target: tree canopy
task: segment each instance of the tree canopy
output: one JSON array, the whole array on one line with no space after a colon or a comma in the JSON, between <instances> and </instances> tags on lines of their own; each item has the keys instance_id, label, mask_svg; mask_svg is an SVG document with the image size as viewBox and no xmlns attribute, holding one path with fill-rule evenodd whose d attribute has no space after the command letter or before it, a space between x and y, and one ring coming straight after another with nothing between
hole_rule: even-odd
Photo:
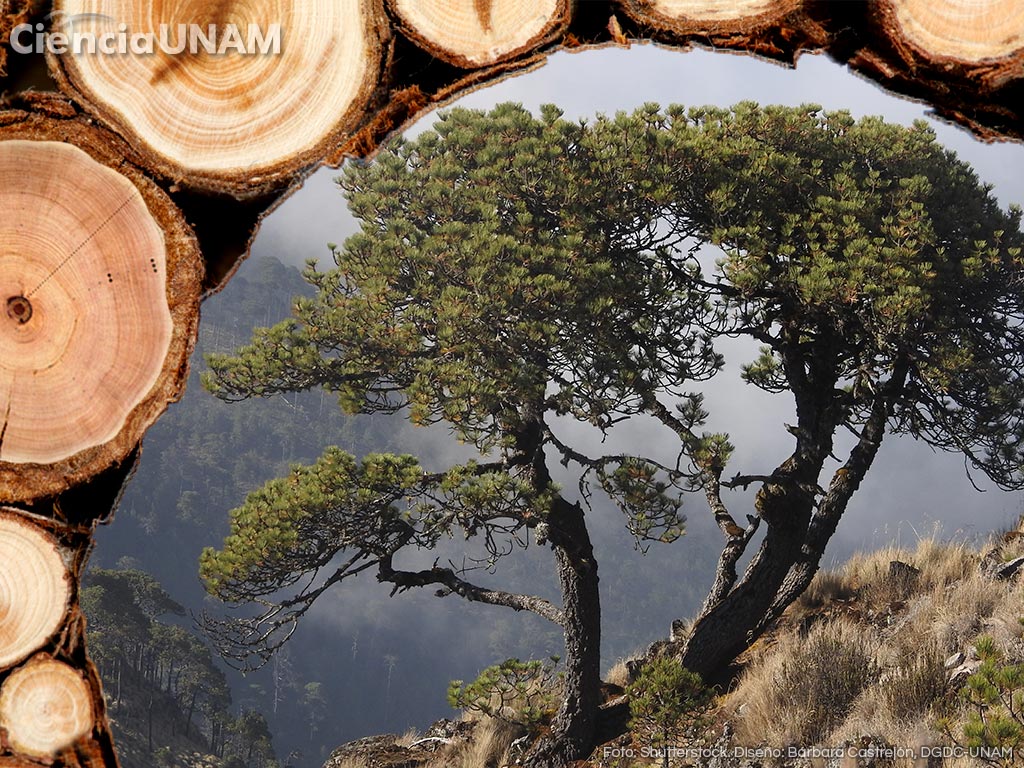
<instances>
[{"instance_id":1,"label":"tree canopy","mask_svg":"<svg viewBox=\"0 0 1024 768\"><path fill-rule=\"evenodd\" d=\"M254 494L233 516L233 531L222 552L206 552L202 569L212 590L229 601L266 600L272 622L283 612L300 613L333 582L369 567L398 588L436 584L470 598L527 608L524 597L481 590L454 567L403 573L391 560L406 545L431 547L457 528L487 540L489 566L519 537L533 533L590 574L574 586L563 581L563 609L529 603L570 627L573 589L597 576L580 506L552 485L545 453L579 469L584 499L594 481L626 510L637 536L672 539L680 532L678 489L701 491L725 538L716 579L682 654L688 669L713 674L751 642L808 584L835 527L889 432L910 434L942 449L955 450L1005 488L1022 488L1024 279L1019 208L1004 212L970 168L940 146L924 122L905 127L810 106L791 108L742 103L731 109L645 106L633 113L574 123L549 106L537 118L517 105L501 105L489 113L453 109L414 141L395 140L371 164L350 165L340 182L362 229L332 253L337 268L305 272L316 294L296 301L293 319L254 333L253 343L231 356L214 356L207 385L226 400L325 386L352 412L406 412L416 423L442 423L481 452L480 459L433 475L408 456L354 458L337 451ZM717 341L746 336L762 348L742 369L747 384L794 398L793 453L777 466L725 475L733 449L728 436L709 431L700 388L724 369ZM616 424L643 413L678 437L679 459L669 466L641 456L594 454L558 435L568 416L608 434ZM730 511L724 490L749 484L760 487L743 526ZM276 592L317 574L344 551L342 568L282 601ZM763 521L766 532L741 578L735 568ZM269 638L250 626L247 641Z\"/></svg>"}]
</instances>

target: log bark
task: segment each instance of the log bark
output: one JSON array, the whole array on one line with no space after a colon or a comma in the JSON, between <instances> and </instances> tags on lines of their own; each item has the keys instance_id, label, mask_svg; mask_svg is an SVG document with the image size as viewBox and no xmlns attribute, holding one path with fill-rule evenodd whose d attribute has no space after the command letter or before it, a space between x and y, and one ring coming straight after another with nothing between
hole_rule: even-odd
<instances>
[{"instance_id":1,"label":"log bark","mask_svg":"<svg viewBox=\"0 0 1024 768\"><path fill-rule=\"evenodd\" d=\"M197 324L202 272L198 244L169 197L124 161L131 151L116 139L74 117L74 112L58 99L42 100L47 111L0 110L0 501L26 500L54 495L124 460L166 406L181 395ZM52 116L62 109L68 110L65 119Z\"/></svg>"},{"instance_id":2,"label":"log bark","mask_svg":"<svg viewBox=\"0 0 1024 768\"><path fill-rule=\"evenodd\" d=\"M0 727L6 731L6 741L14 752L35 757L53 757L87 735L97 719L89 686L77 670L42 653L11 674L0 687Z\"/></svg>"},{"instance_id":3,"label":"log bark","mask_svg":"<svg viewBox=\"0 0 1024 768\"><path fill-rule=\"evenodd\" d=\"M6 75L7 51L11 31L15 26L25 23L44 6L44 0L0 0L0 79Z\"/></svg>"},{"instance_id":4,"label":"log bark","mask_svg":"<svg viewBox=\"0 0 1024 768\"><path fill-rule=\"evenodd\" d=\"M61 626L70 607L71 591L70 577L57 541L52 535L13 512L0 509L0 620L0 671L21 662L47 642Z\"/></svg>"},{"instance_id":5,"label":"log bark","mask_svg":"<svg viewBox=\"0 0 1024 768\"><path fill-rule=\"evenodd\" d=\"M109 0L55 0L54 11L75 22L65 30L98 35L116 31L122 23L130 34L155 34L154 54L78 55L71 53L51 56L51 70L60 87L96 116L139 145L146 157L146 166L167 178L195 188L248 197L288 185L301 172L318 164L332 147L356 130L380 78L389 34L380 0ZM170 54L187 40L179 25L194 25L207 33L212 26L220 36L212 54L201 41ZM281 30L279 52L256 53L262 46L248 37L250 25L256 25L261 39L270 41L274 24ZM222 47L231 24L237 27L246 52Z\"/></svg>"},{"instance_id":6,"label":"log bark","mask_svg":"<svg viewBox=\"0 0 1024 768\"><path fill-rule=\"evenodd\" d=\"M534 51L561 36L569 24L571 12L571 0L388 0L388 6L398 21L399 30L433 56L462 68L473 68L491 65Z\"/></svg>"}]
</instances>

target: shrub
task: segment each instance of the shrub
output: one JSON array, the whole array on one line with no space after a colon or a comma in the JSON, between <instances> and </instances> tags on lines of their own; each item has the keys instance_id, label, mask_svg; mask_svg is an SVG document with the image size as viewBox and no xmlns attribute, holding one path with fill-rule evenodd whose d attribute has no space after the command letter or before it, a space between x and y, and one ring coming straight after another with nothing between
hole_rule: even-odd
<instances>
[{"instance_id":1,"label":"shrub","mask_svg":"<svg viewBox=\"0 0 1024 768\"><path fill-rule=\"evenodd\" d=\"M551 718L558 705L561 674L555 672L559 657L551 657L550 662L532 661L523 662L514 658L487 668L473 682L466 684L460 680L451 681L447 696L450 707L471 712L476 712L511 723L519 724L532 729Z\"/></svg>"},{"instance_id":2,"label":"shrub","mask_svg":"<svg viewBox=\"0 0 1024 768\"><path fill-rule=\"evenodd\" d=\"M630 699L630 727L651 737L654 746L663 748L663 765L667 768L669 761L668 747L678 738L704 725L704 717L710 705L711 693L704 685L699 676L683 668L678 661L666 657L653 660L642 668L636 680L626 689Z\"/></svg>"},{"instance_id":3,"label":"shrub","mask_svg":"<svg viewBox=\"0 0 1024 768\"><path fill-rule=\"evenodd\" d=\"M979 758L993 765L1007 766L1024 764L1024 754L1014 755L1012 751L1024 748L1024 664L1006 663L1002 651L990 636L981 636L974 645L982 663L977 672L969 677L959 694L971 710L958 738L950 733L957 743L967 748L1009 750L1006 754L980 752ZM949 724L945 722L946 730L950 731Z\"/></svg>"}]
</instances>

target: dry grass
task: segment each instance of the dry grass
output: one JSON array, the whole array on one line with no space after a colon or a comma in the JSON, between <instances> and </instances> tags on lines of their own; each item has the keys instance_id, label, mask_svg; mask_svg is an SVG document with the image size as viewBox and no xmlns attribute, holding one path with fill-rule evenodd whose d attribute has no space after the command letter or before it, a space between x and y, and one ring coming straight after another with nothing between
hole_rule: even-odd
<instances>
[{"instance_id":1,"label":"dry grass","mask_svg":"<svg viewBox=\"0 0 1024 768\"><path fill-rule=\"evenodd\" d=\"M617 660L604 676L604 681L622 688L626 688L633 680L630 675L628 665L643 658L643 652L637 652L621 658Z\"/></svg>"},{"instance_id":2,"label":"dry grass","mask_svg":"<svg viewBox=\"0 0 1024 768\"><path fill-rule=\"evenodd\" d=\"M395 743L399 746L406 747L410 746L421 737L417 729L413 728L408 728L402 735L397 738Z\"/></svg>"},{"instance_id":3,"label":"dry grass","mask_svg":"<svg viewBox=\"0 0 1024 768\"><path fill-rule=\"evenodd\" d=\"M934 706L942 700L945 693L947 678L944 662L944 656L933 640L915 648L908 645L898 649L893 665L884 671L869 693L878 700L885 715L890 721L902 725L929 718Z\"/></svg>"},{"instance_id":4,"label":"dry grass","mask_svg":"<svg viewBox=\"0 0 1024 768\"><path fill-rule=\"evenodd\" d=\"M804 613L812 613L832 604L838 600L847 600L855 596L856 591L851 582L844 574L828 570L822 570L817 573L811 583L802 595L797 600L795 610Z\"/></svg>"},{"instance_id":5,"label":"dry grass","mask_svg":"<svg viewBox=\"0 0 1024 768\"><path fill-rule=\"evenodd\" d=\"M890 548L856 556L837 572L821 572L790 612L788 622L753 653L736 689L725 700L722 714L734 724L737 744L745 746L831 745L854 743L867 736L895 746L935 746L949 742L935 727L939 716L950 715L955 723L960 702L949 684L944 660L954 652L968 651L980 634L990 634L1011 661L1024 661L1024 579L998 582L980 573L981 553L961 543L944 544L932 538L923 538L912 549ZM1024 552L1024 536L1002 535L997 539L1006 561ZM896 560L916 568L917 574L889 565ZM912 761L895 760L891 768L911 768ZM945 761L949 768L965 767L969 762Z\"/></svg>"},{"instance_id":6,"label":"dry grass","mask_svg":"<svg viewBox=\"0 0 1024 768\"><path fill-rule=\"evenodd\" d=\"M865 609L879 613L888 613L900 603L915 596L943 589L976 573L980 559L978 553L963 543L943 543L932 537L920 539L913 550L888 547L869 553L857 553L842 568L841 577L847 589L856 591ZM909 565L919 572L912 580L892 573L892 563L897 561Z\"/></svg>"},{"instance_id":7,"label":"dry grass","mask_svg":"<svg viewBox=\"0 0 1024 768\"><path fill-rule=\"evenodd\" d=\"M856 699L878 673L873 660L875 642L865 630L845 620L820 622L804 636L795 631L781 636L771 652L751 664L745 672L733 697L742 707L736 726L738 743L749 746L765 743L784 746L817 744L846 717Z\"/></svg>"},{"instance_id":8,"label":"dry grass","mask_svg":"<svg viewBox=\"0 0 1024 768\"><path fill-rule=\"evenodd\" d=\"M450 750L443 750L428 764L427 768L497 768L506 764L506 756L513 741L524 733L519 726L492 718L482 718L473 733L472 741Z\"/></svg>"},{"instance_id":9,"label":"dry grass","mask_svg":"<svg viewBox=\"0 0 1024 768\"><path fill-rule=\"evenodd\" d=\"M985 629L994 613L1006 600L1007 587L1005 583L995 582L976 572L958 582L934 591L910 620L910 630L920 637L933 638L942 652L947 654L962 650L970 645L974 638Z\"/></svg>"}]
</instances>

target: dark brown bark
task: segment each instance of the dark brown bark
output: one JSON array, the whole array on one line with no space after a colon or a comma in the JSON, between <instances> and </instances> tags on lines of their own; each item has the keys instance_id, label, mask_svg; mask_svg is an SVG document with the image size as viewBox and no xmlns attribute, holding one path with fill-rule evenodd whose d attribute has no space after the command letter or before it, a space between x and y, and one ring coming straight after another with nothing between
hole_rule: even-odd
<instances>
[{"instance_id":1,"label":"dark brown bark","mask_svg":"<svg viewBox=\"0 0 1024 768\"><path fill-rule=\"evenodd\" d=\"M825 549L851 499L874 460L883 437L892 402L903 387L907 371L902 363L875 397L871 411L846 462L835 473L828 488L817 501L817 479L832 448L832 433L837 424L837 404L828 402L833 395L832 386L818 385L809 391L801 384L797 396L801 427L797 431L798 443L796 453L768 480L758 494L756 504L760 517L768 522L768 530L761 547L749 565L741 582L716 602L708 602L694 626L683 653L683 665L706 678L715 674L753 643L805 590L818 570ZM736 562L723 556L716 581L723 579L722 568Z\"/></svg>"},{"instance_id":2,"label":"dark brown bark","mask_svg":"<svg viewBox=\"0 0 1024 768\"><path fill-rule=\"evenodd\" d=\"M565 615L564 632L566 663L562 704L553 722L550 734L539 744L528 760L528 764L537 768L560 768L588 755L594 741L597 713L600 702L600 602L597 566L581 506L558 498L549 519L550 539L554 546Z\"/></svg>"}]
</instances>

